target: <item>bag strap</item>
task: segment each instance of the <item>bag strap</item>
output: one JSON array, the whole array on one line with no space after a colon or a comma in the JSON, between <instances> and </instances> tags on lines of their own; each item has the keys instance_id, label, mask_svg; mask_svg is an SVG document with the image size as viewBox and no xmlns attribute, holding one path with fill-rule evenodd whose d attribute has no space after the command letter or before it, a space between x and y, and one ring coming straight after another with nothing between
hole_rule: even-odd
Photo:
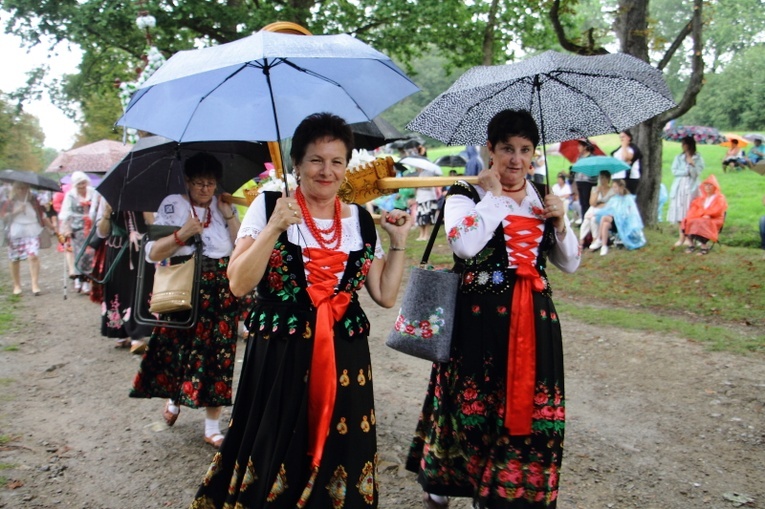
<instances>
[{"instance_id":1,"label":"bag strap","mask_svg":"<svg viewBox=\"0 0 765 509\"><path fill-rule=\"evenodd\" d=\"M443 215L446 199L444 199L441 205L438 209L437 217L436 222L433 227L432 231L421 260L420 265L423 266L427 264L429 257L433 247L440 228L443 223Z\"/></svg>"}]
</instances>

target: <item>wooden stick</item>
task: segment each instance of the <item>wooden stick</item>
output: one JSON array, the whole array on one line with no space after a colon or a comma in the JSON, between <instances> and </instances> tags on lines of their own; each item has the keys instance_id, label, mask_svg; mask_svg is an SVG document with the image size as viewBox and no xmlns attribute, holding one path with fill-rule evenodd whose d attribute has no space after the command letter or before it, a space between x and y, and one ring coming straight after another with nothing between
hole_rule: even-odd
<instances>
[{"instance_id":1,"label":"wooden stick","mask_svg":"<svg viewBox=\"0 0 765 509\"><path fill-rule=\"evenodd\" d=\"M471 184L478 184L478 176L471 176L467 177L456 175L458 176L442 177L388 177L377 179L377 188L383 190L388 190L406 188L434 187L447 186L453 185L456 181L461 180L465 181Z\"/></svg>"}]
</instances>

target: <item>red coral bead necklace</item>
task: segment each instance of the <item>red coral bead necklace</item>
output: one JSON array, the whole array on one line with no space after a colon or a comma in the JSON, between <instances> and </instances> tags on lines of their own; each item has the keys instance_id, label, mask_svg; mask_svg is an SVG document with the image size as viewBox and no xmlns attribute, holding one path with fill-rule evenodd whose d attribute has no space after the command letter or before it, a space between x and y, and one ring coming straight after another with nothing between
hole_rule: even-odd
<instances>
[{"instance_id":1,"label":"red coral bead necklace","mask_svg":"<svg viewBox=\"0 0 765 509\"><path fill-rule=\"evenodd\" d=\"M336 250L340 248L342 230L341 205L339 198L335 196L334 207L334 215L332 225L326 229L320 229L316 224L306 205L305 198L299 186L295 194L297 202L301 210L302 215L306 225L317 242L323 249L332 250Z\"/></svg>"}]
</instances>

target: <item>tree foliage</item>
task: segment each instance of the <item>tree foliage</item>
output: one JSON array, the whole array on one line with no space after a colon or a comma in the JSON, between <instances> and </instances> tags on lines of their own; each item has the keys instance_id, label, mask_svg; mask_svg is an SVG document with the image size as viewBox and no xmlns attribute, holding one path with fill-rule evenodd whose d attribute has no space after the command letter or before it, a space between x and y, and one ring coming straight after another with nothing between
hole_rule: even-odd
<instances>
[{"instance_id":1,"label":"tree foliage","mask_svg":"<svg viewBox=\"0 0 765 509\"><path fill-rule=\"evenodd\" d=\"M707 125L726 130L761 130L765 125L765 89L762 85L765 81L765 44L761 44L736 54L723 72L707 76L705 85L698 97L697 106L682 117L682 123L694 125Z\"/></svg>"},{"instance_id":2,"label":"tree foliage","mask_svg":"<svg viewBox=\"0 0 765 509\"><path fill-rule=\"evenodd\" d=\"M31 171L41 171L45 161L45 156L43 148L44 134L36 117L25 112L19 107L10 103L8 97L0 94L0 169L13 169Z\"/></svg>"}]
</instances>

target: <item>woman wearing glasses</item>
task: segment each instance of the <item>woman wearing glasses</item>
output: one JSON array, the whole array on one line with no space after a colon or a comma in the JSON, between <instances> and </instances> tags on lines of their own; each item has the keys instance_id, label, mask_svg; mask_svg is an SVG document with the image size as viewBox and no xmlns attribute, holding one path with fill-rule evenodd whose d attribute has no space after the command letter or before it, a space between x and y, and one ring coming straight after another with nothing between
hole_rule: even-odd
<instances>
[{"instance_id":1,"label":"woman wearing glasses","mask_svg":"<svg viewBox=\"0 0 765 509\"><path fill-rule=\"evenodd\" d=\"M163 416L168 426L172 426L178 417L181 406L206 409L204 441L217 448L223 440L219 424L222 406L231 406L233 377L238 324L239 302L230 291L227 271L229 259L240 224L235 208L216 197L217 184L222 178L222 164L212 155L201 153L188 159L183 166L189 195L170 195L161 202L154 224L180 227L172 234L146 244L147 261L157 263L169 257L186 257L194 253L193 237L199 235L203 245L198 320L193 329L177 329L158 326L152 332L146 352L134 381L131 397L165 397Z\"/></svg>"}]
</instances>

